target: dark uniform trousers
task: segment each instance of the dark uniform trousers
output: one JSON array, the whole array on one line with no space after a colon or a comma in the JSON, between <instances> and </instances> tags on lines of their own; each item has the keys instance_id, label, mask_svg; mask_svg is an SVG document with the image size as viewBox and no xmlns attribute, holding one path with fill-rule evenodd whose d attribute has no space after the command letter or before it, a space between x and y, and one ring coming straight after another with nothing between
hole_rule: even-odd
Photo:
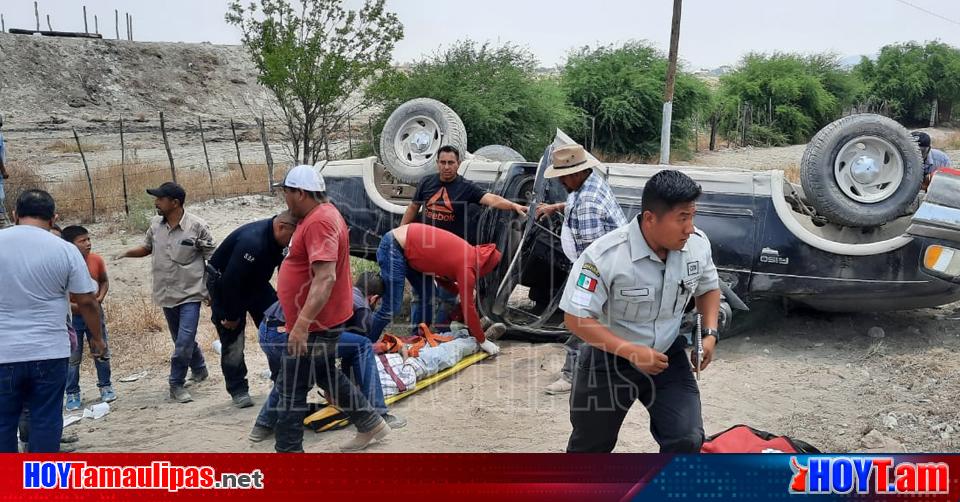
<instances>
[{"instance_id":1,"label":"dark uniform trousers","mask_svg":"<svg viewBox=\"0 0 960 502\"><path fill-rule=\"evenodd\" d=\"M582 348L574 375L570 401L573 430L567 445L567 452L612 452L616 445L620 428L629 409L638 399L649 411L651 432L662 453L698 453L704 440L699 389L685 351L686 339L679 337L667 351L669 367L658 375L646 375L625 359L585 344Z\"/></svg>"},{"instance_id":2,"label":"dark uniform trousers","mask_svg":"<svg viewBox=\"0 0 960 502\"><path fill-rule=\"evenodd\" d=\"M233 319L228 319L221 305L220 298L220 293L216 280L208 280L208 288L211 298L211 320L218 334L221 345L221 367L225 382L226 390L233 396L250 392L247 377L247 369L244 359L246 318L248 313L258 329L264 317L264 311L268 308L277 300L276 294L270 285L263 285L247 292L247 305L240 317L238 326L232 330L221 325L220 321Z\"/></svg>"}]
</instances>

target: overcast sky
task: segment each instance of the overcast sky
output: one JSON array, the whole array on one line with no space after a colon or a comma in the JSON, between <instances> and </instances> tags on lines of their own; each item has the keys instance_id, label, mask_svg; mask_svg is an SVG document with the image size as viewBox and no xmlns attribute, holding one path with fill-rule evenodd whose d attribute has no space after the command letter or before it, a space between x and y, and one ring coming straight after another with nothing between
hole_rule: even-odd
<instances>
[{"instance_id":1,"label":"overcast sky","mask_svg":"<svg viewBox=\"0 0 960 502\"><path fill-rule=\"evenodd\" d=\"M684 0L679 55L691 69L733 64L747 51L836 52L843 56L875 53L884 44L914 40L921 41L936 39L960 47L960 0ZM665 50L669 40L672 0L444 0L429 2L422 0L388 0L387 7L398 14L405 28L405 38L396 46L395 61L407 63L461 38L498 42L513 42L528 48L547 66L561 64L571 47L615 43L633 39L647 39ZM134 16L134 38L143 41L176 41L238 44L239 30L223 21L227 0L174 0L125 2L120 0L40 0L41 26L46 29L45 15L50 13L54 30L83 31L82 5L87 5L90 30L93 31L93 14L99 15L101 33L114 36L114 8L120 8L122 34L124 8ZM32 0L0 0L0 10L8 27L32 28L35 24ZM362 0L346 0L347 5L359 5Z\"/></svg>"}]
</instances>

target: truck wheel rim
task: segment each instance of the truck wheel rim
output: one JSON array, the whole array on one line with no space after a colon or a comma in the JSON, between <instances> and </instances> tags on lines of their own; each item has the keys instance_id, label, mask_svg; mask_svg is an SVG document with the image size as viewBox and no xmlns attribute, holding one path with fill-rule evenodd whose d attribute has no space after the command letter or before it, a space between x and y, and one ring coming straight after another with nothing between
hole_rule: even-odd
<instances>
[{"instance_id":1,"label":"truck wheel rim","mask_svg":"<svg viewBox=\"0 0 960 502\"><path fill-rule=\"evenodd\" d=\"M441 145L442 135L441 130L437 122L427 116L417 116L409 119L400 127L394 139L394 147L397 157L403 164L413 167L419 167L434 159L437 151Z\"/></svg>"},{"instance_id":2,"label":"truck wheel rim","mask_svg":"<svg viewBox=\"0 0 960 502\"><path fill-rule=\"evenodd\" d=\"M861 136L849 141L840 149L834 164L834 172L837 183L843 193L852 200L862 203L869 204L881 202L891 197L901 185L904 174L904 162L901 154L889 141L873 136Z\"/></svg>"}]
</instances>

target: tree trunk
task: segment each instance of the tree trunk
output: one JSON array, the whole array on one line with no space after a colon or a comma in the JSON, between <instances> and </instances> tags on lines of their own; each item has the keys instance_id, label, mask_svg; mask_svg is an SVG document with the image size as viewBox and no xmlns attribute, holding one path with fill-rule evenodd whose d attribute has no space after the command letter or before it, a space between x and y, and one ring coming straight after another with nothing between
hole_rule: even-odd
<instances>
[{"instance_id":1,"label":"tree trunk","mask_svg":"<svg viewBox=\"0 0 960 502\"><path fill-rule=\"evenodd\" d=\"M938 101L935 97L932 103L930 116L929 123L929 127L934 127L937 122Z\"/></svg>"}]
</instances>

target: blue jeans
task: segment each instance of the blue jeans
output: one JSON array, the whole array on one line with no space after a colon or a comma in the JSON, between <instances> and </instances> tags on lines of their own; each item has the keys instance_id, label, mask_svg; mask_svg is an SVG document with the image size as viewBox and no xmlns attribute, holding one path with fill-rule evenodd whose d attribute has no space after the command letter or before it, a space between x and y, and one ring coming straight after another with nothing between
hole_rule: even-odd
<instances>
[{"instance_id":1,"label":"blue jeans","mask_svg":"<svg viewBox=\"0 0 960 502\"><path fill-rule=\"evenodd\" d=\"M373 340L378 340L385 327L392 322L394 315L401 310L405 280L409 280L414 291L415 299L411 306L411 317L414 334L420 323L432 324L433 316L432 308L434 289L433 278L414 270L408 266L403 250L396 242L392 233L387 233L382 237L377 252L377 260L384 285L384 291L379 308L373 315L369 338Z\"/></svg>"},{"instance_id":2,"label":"blue jeans","mask_svg":"<svg viewBox=\"0 0 960 502\"><path fill-rule=\"evenodd\" d=\"M341 335L337 350L337 357L341 358L341 368L344 373L353 378L361 392L380 415L386 414L387 410L371 343L366 337L344 331ZM259 344L267 357L272 379L275 383L256 420L256 424L264 427L273 428L277 422L280 397L280 387L276 383L280 369L281 361L286 352L286 333L282 332L276 327L268 327L266 322L261 322L259 333Z\"/></svg>"},{"instance_id":3,"label":"blue jeans","mask_svg":"<svg viewBox=\"0 0 960 502\"><path fill-rule=\"evenodd\" d=\"M32 453L58 453L63 426L62 410L68 362L68 358L0 364L0 453L17 453L17 432L21 414L25 408L30 410L29 419L30 436L28 449Z\"/></svg>"},{"instance_id":4,"label":"blue jeans","mask_svg":"<svg viewBox=\"0 0 960 502\"><path fill-rule=\"evenodd\" d=\"M191 302L168 308L164 306L163 310L174 344L174 349L171 359L171 369L169 380L170 386L181 386L185 384L188 368L195 372L205 370L205 362L200 348L196 342L196 336L200 312L200 302Z\"/></svg>"},{"instance_id":5,"label":"blue jeans","mask_svg":"<svg viewBox=\"0 0 960 502\"><path fill-rule=\"evenodd\" d=\"M85 343L92 339L92 334L82 316L77 315L73 317L73 325L78 337L77 349L71 353L67 373L66 394L76 394L80 393L79 381L80 377L80 369ZM104 355L107 359L94 358L94 362L98 379L97 388L111 387L111 370L108 349ZM105 345L107 342L107 332L101 308L101 330Z\"/></svg>"},{"instance_id":6,"label":"blue jeans","mask_svg":"<svg viewBox=\"0 0 960 502\"><path fill-rule=\"evenodd\" d=\"M303 423L307 410L307 395L314 383L326 392L345 414L360 433L370 432L379 425L382 419L356 386L343 373L336 365L337 347L341 334L337 329L310 333L307 340L307 353L302 356L283 355L281 360L279 381L280 393L277 423L275 429L276 439L275 446L276 452L302 452Z\"/></svg>"}]
</instances>

